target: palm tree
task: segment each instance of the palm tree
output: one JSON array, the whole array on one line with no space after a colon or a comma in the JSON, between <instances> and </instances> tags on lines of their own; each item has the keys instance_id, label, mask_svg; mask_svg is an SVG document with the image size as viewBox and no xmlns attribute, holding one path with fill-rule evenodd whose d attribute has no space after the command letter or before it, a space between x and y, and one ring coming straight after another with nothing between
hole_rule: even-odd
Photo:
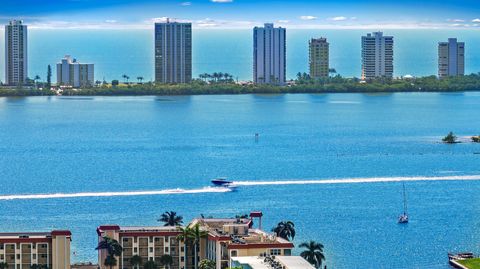
<instances>
[{"instance_id":1,"label":"palm tree","mask_svg":"<svg viewBox=\"0 0 480 269\"><path fill-rule=\"evenodd\" d=\"M142 264L143 262L142 258L138 255L135 255L130 258L130 262L133 267L139 269L139 268Z\"/></svg>"},{"instance_id":2,"label":"palm tree","mask_svg":"<svg viewBox=\"0 0 480 269\"><path fill-rule=\"evenodd\" d=\"M171 268L169 267L173 264L173 260L172 256L171 256L167 254L160 256L160 264L166 268Z\"/></svg>"},{"instance_id":3,"label":"palm tree","mask_svg":"<svg viewBox=\"0 0 480 269\"><path fill-rule=\"evenodd\" d=\"M0 269L8 269L8 263L6 262L0 262Z\"/></svg>"},{"instance_id":4,"label":"palm tree","mask_svg":"<svg viewBox=\"0 0 480 269\"><path fill-rule=\"evenodd\" d=\"M145 269L157 269L158 267L158 265L152 260L150 260L146 262L143 267Z\"/></svg>"},{"instance_id":5,"label":"palm tree","mask_svg":"<svg viewBox=\"0 0 480 269\"><path fill-rule=\"evenodd\" d=\"M295 235L295 226L293 222L291 221L282 221L278 223L276 227L271 230L278 236L289 241L294 239Z\"/></svg>"},{"instance_id":6,"label":"palm tree","mask_svg":"<svg viewBox=\"0 0 480 269\"><path fill-rule=\"evenodd\" d=\"M198 223L191 228L190 229L190 237L193 241L194 251L194 268L197 269L198 269L198 254L200 242L201 238L208 236L208 232L200 229L200 224Z\"/></svg>"},{"instance_id":7,"label":"palm tree","mask_svg":"<svg viewBox=\"0 0 480 269\"><path fill-rule=\"evenodd\" d=\"M37 81L40 80L40 76L38 75L36 75L33 80L34 80L35 88L37 88Z\"/></svg>"},{"instance_id":8,"label":"palm tree","mask_svg":"<svg viewBox=\"0 0 480 269\"><path fill-rule=\"evenodd\" d=\"M104 263L106 266L110 266L110 269L114 266L115 266L117 261L116 262L115 256L120 256L123 250L122 247L118 241L107 236L104 236L102 241L100 242L96 248L96 250L106 250L108 254L106 258Z\"/></svg>"},{"instance_id":9,"label":"palm tree","mask_svg":"<svg viewBox=\"0 0 480 269\"><path fill-rule=\"evenodd\" d=\"M205 259L201 261L200 260L199 269L215 269L216 267L216 263L213 261L206 259Z\"/></svg>"},{"instance_id":10,"label":"palm tree","mask_svg":"<svg viewBox=\"0 0 480 269\"><path fill-rule=\"evenodd\" d=\"M144 78L142 76L138 76L137 79L139 83L140 84L141 84Z\"/></svg>"},{"instance_id":11,"label":"palm tree","mask_svg":"<svg viewBox=\"0 0 480 269\"><path fill-rule=\"evenodd\" d=\"M309 242L304 242L299 245L300 248L305 248L307 249L302 252L301 252L300 256L307 260L308 262L317 268L320 268L322 265L322 261L326 260L325 259L325 255L324 257L323 250L324 246L323 245L312 240Z\"/></svg>"},{"instance_id":12,"label":"palm tree","mask_svg":"<svg viewBox=\"0 0 480 269\"><path fill-rule=\"evenodd\" d=\"M168 212L163 213L157 221L162 222L164 222L164 226L178 226L182 224L183 222L183 217L178 215L177 214L176 212L172 211Z\"/></svg>"},{"instance_id":13,"label":"palm tree","mask_svg":"<svg viewBox=\"0 0 480 269\"><path fill-rule=\"evenodd\" d=\"M191 229L187 227L185 227L177 226L177 228L180 232L180 234L176 236L178 240L184 243L184 258L185 268L188 268L187 263L188 259L187 247L190 245L191 241L190 237L191 231Z\"/></svg>"},{"instance_id":14,"label":"palm tree","mask_svg":"<svg viewBox=\"0 0 480 269\"><path fill-rule=\"evenodd\" d=\"M123 73L122 78L124 78L124 81L127 85L128 83L128 81L130 78L128 75L124 74Z\"/></svg>"},{"instance_id":15,"label":"palm tree","mask_svg":"<svg viewBox=\"0 0 480 269\"><path fill-rule=\"evenodd\" d=\"M104 265L110 267L110 269L112 269L112 267L117 265L117 261L115 257L113 256L107 256L104 261Z\"/></svg>"}]
</instances>

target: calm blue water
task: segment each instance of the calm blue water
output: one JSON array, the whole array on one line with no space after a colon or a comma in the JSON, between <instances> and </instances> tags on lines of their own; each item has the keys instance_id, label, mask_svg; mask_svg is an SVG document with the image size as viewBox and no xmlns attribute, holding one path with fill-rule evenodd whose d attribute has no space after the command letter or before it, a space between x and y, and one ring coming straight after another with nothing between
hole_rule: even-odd
<instances>
[{"instance_id":1,"label":"calm blue water","mask_svg":"<svg viewBox=\"0 0 480 269\"><path fill-rule=\"evenodd\" d=\"M46 66L50 64L54 65L66 54L71 54L80 61L95 63L95 79L103 80L122 79L122 74L128 74L134 82L138 76L142 76L147 80L153 79L153 32L149 30L51 30L29 29L29 77L39 75L44 81L46 77ZM478 30L456 29L458 30L389 30L384 33L395 36L394 65L395 76L410 74L420 76L437 74L437 43L451 37L457 37L466 43L466 73L476 73L480 71L480 39ZM242 80L252 80L252 30L193 30L193 74L197 77L199 73L228 72ZM361 75L360 48L360 37L369 31L366 30L287 30L287 72L289 78L294 78L297 72L308 72L308 41L311 37L326 36L330 43L331 67L336 69L339 74L350 77ZM0 56L0 80L4 80L4 59ZM0 55L4 55L4 36L0 30ZM55 70L53 80L57 80Z\"/></svg>"},{"instance_id":2,"label":"calm blue water","mask_svg":"<svg viewBox=\"0 0 480 269\"><path fill-rule=\"evenodd\" d=\"M68 98L54 97L0 98L0 195L35 194L182 189L201 189L209 184L208 180L218 176L227 176L233 180L258 182L281 180L365 178L379 177L480 175L480 145L468 143L449 146L436 142L451 129L461 137L479 133L480 120L477 116L480 103L480 93L439 94L435 93L411 94L363 94L273 95L154 97L114 97ZM260 209L265 213L264 225L267 229L283 219L294 220L297 228L296 244L311 239L324 243L328 267L339 268L447 268L447 251L479 251L480 204L478 196L480 181L432 181L428 182L406 182L411 223L402 227L395 222L402 209L401 182L345 184L242 186L237 192L113 197L93 197L54 199L0 200L0 231L71 229L73 234L74 261L96 261L96 227L101 224L112 223L123 225L155 225L157 216L167 210L176 210L188 220L198 215L228 216ZM261 135L257 143L254 138L256 132Z\"/></svg>"}]
</instances>

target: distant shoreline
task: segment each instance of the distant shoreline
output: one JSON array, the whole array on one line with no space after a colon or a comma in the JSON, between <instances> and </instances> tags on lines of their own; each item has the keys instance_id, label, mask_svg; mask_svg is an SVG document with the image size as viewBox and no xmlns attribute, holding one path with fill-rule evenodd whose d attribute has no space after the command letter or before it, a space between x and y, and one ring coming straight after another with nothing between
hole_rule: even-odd
<instances>
[{"instance_id":1,"label":"distant shoreline","mask_svg":"<svg viewBox=\"0 0 480 269\"><path fill-rule=\"evenodd\" d=\"M382 79L366 82L353 78L332 77L321 80L307 80L299 79L286 86L270 85L242 85L234 83L210 83L200 80L196 80L188 84L155 84L151 82L144 83L112 85L104 82L95 87L77 89L67 88L56 90L22 89L12 89L0 88L0 95L5 97L24 96L58 95L67 96L142 96L151 95L156 96L189 95L252 94L303 94L330 93L403 93L440 92L469 92L480 91L480 74L473 74L465 76L440 79L434 76L406 79ZM45 85L39 83L39 88Z\"/></svg>"}]
</instances>

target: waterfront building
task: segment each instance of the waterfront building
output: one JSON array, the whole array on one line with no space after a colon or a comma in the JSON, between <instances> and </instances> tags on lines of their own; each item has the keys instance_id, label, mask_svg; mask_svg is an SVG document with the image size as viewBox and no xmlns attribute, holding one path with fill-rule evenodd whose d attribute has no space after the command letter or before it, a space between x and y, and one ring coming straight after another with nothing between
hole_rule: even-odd
<instances>
[{"instance_id":1,"label":"waterfront building","mask_svg":"<svg viewBox=\"0 0 480 269\"><path fill-rule=\"evenodd\" d=\"M324 78L328 78L329 74L329 44L326 38L312 38L309 42L309 65L310 77L314 79Z\"/></svg>"},{"instance_id":2,"label":"waterfront building","mask_svg":"<svg viewBox=\"0 0 480 269\"><path fill-rule=\"evenodd\" d=\"M280 27L276 29L272 23L267 23L262 27L255 27L253 31L254 48L253 57L253 81L257 84L267 84L284 85L286 80L286 29Z\"/></svg>"},{"instance_id":3,"label":"waterfront building","mask_svg":"<svg viewBox=\"0 0 480 269\"><path fill-rule=\"evenodd\" d=\"M123 249L122 255L118 259L117 265L112 268L117 269L134 269L130 261L133 255L138 255L142 258L144 263L149 260L153 260L160 265L160 260L163 255L170 255L173 260L173 264L169 267L172 269L189 268L193 268L193 253L192 249L187 248L187 257L192 260L187 262L187 267L185 267L185 244L176 238L181 233L177 228L172 226L148 227L121 227L117 225L104 225L97 228L97 234L99 238L99 243L105 235L116 240L120 243ZM103 265L107 254L106 250L99 250L98 259L98 263L101 269L110 269Z\"/></svg>"},{"instance_id":4,"label":"waterfront building","mask_svg":"<svg viewBox=\"0 0 480 269\"><path fill-rule=\"evenodd\" d=\"M232 268L253 269L269 269L273 268L292 269L315 269L315 267L310 264L303 258L299 256L272 256L268 257L260 256L248 256L246 257L232 257Z\"/></svg>"},{"instance_id":5,"label":"waterfront building","mask_svg":"<svg viewBox=\"0 0 480 269\"><path fill-rule=\"evenodd\" d=\"M262 212L252 212L249 218L196 218L186 226L192 228L198 224L200 229L207 232L208 236L200 240L197 261L208 259L214 261L217 269L224 269L232 266L232 257L256 256L290 256L294 247L293 243L260 230ZM104 225L97 228L97 232L99 243L105 235L116 240L123 246L123 253L114 269L133 269L130 260L133 255L140 255L144 262L152 260L159 264L162 255L171 255L174 262L169 268L174 269L193 268L195 260L193 248L185 244L177 238L181 231L176 227L167 226L155 227L121 227L117 225ZM109 269L103 265L107 254L105 250L99 250L98 263L101 269ZM259 218L258 228L253 228L253 218Z\"/></svg>"},{"instance_id":6,"label":"waterfront building","mask_svg":"<svg viewBox=\"0 0 480 269\"><path fill-rule=\"evenodd\" d=\"M166 23L155 23L155 81L159 83L189 83L192 79L192 28L191 23L186 23L170 22L168 19Z\"/></svg>"},{"instance_id":7,"label":"waterfront building","mask_svg":"<svg viewBox=\"0 0 480 269\"><path fill-rule=\"evenodd\" d=\"M14 20L9 22L9 24L5 25L5 83L8 85L21 85L27 82L28 68L27 31L27 25L24 25L22 20Z\"/></svg>"},{"instance_id":8,"label":"waterfront building","mask_svg":"<svg viewBox=\"0 0 480 269\"><path fill-rule=\"evenodd\" d=\"M47 232L43 233L39 232L19 233L0 233L0 262L5 262L10 266L7 268L18 269L29 269L31 265L36 265L47 266L52 269L70 269L70 255L71 231L56 230L56 231Z\"/></svg>"},{"instance_id":9,"label":"waterfront building","mask_svg":"<svg viewBox=\"0 0 480 269\"><path fill-rule=\"evenodd\" d=\"M392 36L384 36L382 32L375 32L373 33L369 33L365 36L362 36L362 71L361 78L364 80L368 80L378 78L393 78L393 51L394 41Z\"/></svg>"},{"instance_id":10,"label":"waterfront building","mask_svg":"<svg viewBox=\"0 0 480 269\"><path fill-rule=\"evenodd\" d=\"M196 218L188 226L200 225L201 229L208 232L208 237L200 244L207 247L201 251L201 258L211 260L216 262L216 269L222 269L232 267L231 257L258 256L264 256L268 255L281 256L290 256L294 247L293 243L272 234L269 234L260 229L262 212L252 212L249 218ZM258 228L253 228L253 218L259 218L259 224Z\"/></svg>"},{"instance_id":11,"label":"waterfront building","mask_svg":"<svg viewBox=\"0 0 480 269\"><path fill-rule=\"evenodd\" d=\"M82 64L78 62L69 55L66 55L61 61L60 63L57 63L57 85L77 87L86 87L94 85L94 64Z\"/></svg>"},{"instance_id":12,"label":"waterfront building","mask_svg":"<svg viewBox=\"0 0 480 269\"><path fill-rule=\"evenodd\" d=\"M449 38L447 42L438 42L438 74L439 78L442 78L450 76L460 76L464 75L464 70L465 66L464 59L464 54L465 46L464 42L457 42L457 38Z\"/></svg>"}]
</instances>

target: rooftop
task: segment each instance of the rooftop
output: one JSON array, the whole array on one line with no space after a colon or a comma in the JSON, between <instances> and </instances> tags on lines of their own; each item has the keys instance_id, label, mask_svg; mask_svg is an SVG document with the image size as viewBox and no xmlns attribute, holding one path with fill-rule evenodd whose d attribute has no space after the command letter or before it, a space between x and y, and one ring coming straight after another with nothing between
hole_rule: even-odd
<instances>
[{"instance_id":1,"label":"rooftop","mask_svg":"<svg viewBox=\"0 0 480 269\"><path fill-rule=\"evenodd\" d=\"M231 260L241 265L249 266L252 269L272 269L276 268L293 269L314 269L314 267L306 261L306 260L299 256L282 256L268 257L248 256L243 257L232 257Z\"/></svg>"}]
</instances>

